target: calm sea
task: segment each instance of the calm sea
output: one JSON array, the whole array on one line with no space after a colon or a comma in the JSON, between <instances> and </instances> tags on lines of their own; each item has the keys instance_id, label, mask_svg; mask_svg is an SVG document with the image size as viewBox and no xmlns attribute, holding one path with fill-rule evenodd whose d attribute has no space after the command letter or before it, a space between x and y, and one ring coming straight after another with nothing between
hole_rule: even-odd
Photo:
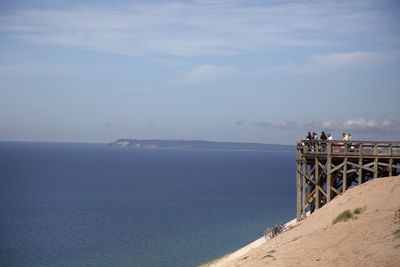
<instances>
[{"instance_id":1,"label":"calm sea","mask_svg":"<svg viewBox=\"0 0 400 267\"><path fill-rule=\"evenodd\" d=\"M263 235L266 227L295 218L295 152L216 151L186 150L138 150L109 147L100 144L20 143L0 142L0 266L27 266L31 267L62 266L194 266L233 251Z\"/></svg>"}]
</instances>

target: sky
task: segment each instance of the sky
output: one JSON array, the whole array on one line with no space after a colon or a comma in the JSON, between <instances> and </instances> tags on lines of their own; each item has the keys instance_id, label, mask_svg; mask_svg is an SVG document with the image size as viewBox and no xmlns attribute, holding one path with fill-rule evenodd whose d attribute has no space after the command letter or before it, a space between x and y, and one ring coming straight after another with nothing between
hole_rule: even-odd
<instances>
[{"instance_id":1,"label":"sky","mask_svg":"<svg viewBox=\"0 0 400 267\"><path fill-rule=\"evenodd\" d=\"M304 139L308 131L329 132L338 140L343 132L351 132L354 140L400 140L400 1L373 0L355 1L246 1L239 0L203 1L107 1L1 0L0 5L0 141L111 142L118 138L159 139L175 139L295 144L296 140Z\"/></svg>"}]
</instances>

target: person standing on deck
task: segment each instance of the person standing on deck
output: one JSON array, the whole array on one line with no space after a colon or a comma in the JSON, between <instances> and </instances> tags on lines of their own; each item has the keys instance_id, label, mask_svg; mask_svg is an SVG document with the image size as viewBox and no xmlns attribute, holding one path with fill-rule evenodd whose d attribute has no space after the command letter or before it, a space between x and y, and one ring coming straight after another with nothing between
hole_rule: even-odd
<instances>
[{"instance_id":1,"label":"person standing on deck","mask_svg":"<svg viewBox=\"0 0 400 267\"><path fill-rule=\"evenodd\" d=\"M342 134L342 141L347 142L349 141L349 137L344 131Z\"/></svg>"},{"instance_id":2,"label":"person standing on deck","mask_svg":"<svg viewBox=\"0 0 400 267\"><path fill-rule=\"evenodd\" d=\"M326 149L326 143L325 143L327 139L327 137L324 131L323 130L320 137L321 141L323 141L321 145L322 149L322 151L325 151Z\"/></svg>"},{"instance_id":3,"label":"person standing on deck","mask_svg":"<svg viewBox=\"0 0 400 267\"><path fill-rule=\"evenodd\" d=\"M353 151L355 147L353 145L351 142L352 141L352 137L351 133L348 133L348 138L349 146L351 150L352 151Z\"/></svg>"},{"instance_id":4,"label":"person standing on deck","mask_svg":"<svg viewBox=\"0 0 400 267\"><path fill-rule=\"evenodd\" d=\"M322 131L320 138L322 141L326 141L328 138L325 133L326 132Z\"/></svg>"},{"instance_id":5,"label":"person standing on deck","mask_svg":"<svg viewBox=\"0 0 400 267\"><path fill-rule=\"evenodd\" d=\"M313 138L313 137L310 131L309 131L306 137L307 140L312 140Z\"/></svg>"},{"instance_id":6,"label":"person standing on deck","mask_svg":"<svg viewBox=\"0 0 400 267\"><path fill-rule=\"evenodd\" d=\"M344 131L342 134L342 142L343 140L342 148L344 148L345 152L348 148L348 144L349 138L348 133L347 135Z\"/></svg>"}]
</instances>

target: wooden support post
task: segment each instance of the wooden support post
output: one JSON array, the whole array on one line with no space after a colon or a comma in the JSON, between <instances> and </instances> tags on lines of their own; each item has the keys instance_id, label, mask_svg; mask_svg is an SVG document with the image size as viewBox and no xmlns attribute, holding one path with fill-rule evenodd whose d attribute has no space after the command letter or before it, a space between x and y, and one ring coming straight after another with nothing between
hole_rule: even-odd
<instances>
[{"instance_id":1,"label":"wooden support post","mask_svg":"<svg viewBox=\"0 0 400 267\"><path fill-rule=\"evenodd\" d=\"M392 156L393 150L393 144L390 144L389 147L389 157L390 155L388 170L388 175L391 176L393 175L393 160Z\"/></svg>"},{"instance_id":2,"label":"wooden support post","mask_svg":"<svg viewBox=\"0 0 400 267\"><path fill-rule=\"evenodd\" d=\"M374 179L378 177L378 157L377 159L378 151L378 145L379 144L375 143L373 145L373 155L375 156L374 161L373 177Z\"/></svg>"},{"instance_id":3,"label":"wooden support post","mask_svg":"<svg viewBox=\"0 0 400 267\"><path fill-rule=\"evenodd\" d=\"M363 181L362 173L363 161L362 157L360 157L359 160L358 169L359 167L358 172L358 185L361 185Z\"/></svg>"},{"instance_id":4,"label":"wooden support post","mask_svg":"<svg viewBox=\"0 0 400 267\"><path fill-rule=\"evenodd\" d=\"M297 193L297 221L301 220L302 216L302 178L300 174L301 168L301 164L298 162L296 162L296 175Z\"/></svg>"},{"instance_id":5,"label":"wooden support post","mask_svg":"<svg viewBox=\"0 0 400 267\"><path fill-rule=\"evenodd\" d=\"M373 173L374 179L377 178L378 178L378 159L379 158L375 157L374 162L374 175Z\"/></svg>"},{"instance_id":6,"label":"wooden support post","mask_svg":"<svg viewBox=\"0 0 400 267\"><path fill-rule=\"evenodd\" d=\"M344 163L342 176L343 182L342 189L342 193L344 193L347 189L347 160L348 160L346 156L344 159Z\"/></svg>"},{"instance_id":7,"label":"wooden support post","mask_svg":"<svg viewBox=\"0 0 400 267\"><path fill-rule=\"evenodd\" d=\"M302 164L302 177L303 175L302 182L302 218L305 219L306 215L307 197L306 189L307 189L306 177L307 173L307 163L305 158L304 157Z\"/></svg>"},{"instance_id":8,"label":"wooden support post","mask_svg":"<svg viewBox=\"0 0 400 267\"><path fill-rule=\"evenodd\" d=\"M332 182L331 175L331 167L332 149L332 142L329 142L328 146L327 155L327 165L326 169L327 173L327 202L331 201L332 196L331 183Z\"/></svg>"},{"instance_id":9,"label":"wooden support post","mask_svg":"<svg viewBox=\"0 0 400 267\"><path fill-rule=\"evenodd\" d=\"M357 181L359 186L361 184L363 179L362 178L362 171L363 161L362 157L363 153L363 144L361 144L363 143L359 144L359 155L358 172L358 179Z\"/></svg>"},{"instance_id":10,"label":"wooden support post","mask_svg":"<svg viewBox=\"0 0 400 267\"><path fill-rule=\"evenodd\" d=\"M319 209L320 205L320 198L319 181L319 161L317 156L315 159L315 165L314 170L315 170L314 174L315 178L316 186L315 185L316 190L315 207L317 209Z\"/></svg>"}]
</instances>

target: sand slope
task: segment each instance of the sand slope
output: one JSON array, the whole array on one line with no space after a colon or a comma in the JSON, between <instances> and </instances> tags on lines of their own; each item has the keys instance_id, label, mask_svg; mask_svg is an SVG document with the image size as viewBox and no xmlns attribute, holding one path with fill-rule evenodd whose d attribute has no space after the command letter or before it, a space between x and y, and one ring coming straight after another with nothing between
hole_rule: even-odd
<instances>
[{"instance_id":1,"label":"sand slope","mask_svg":"<svg viewBox=\"0 0 400 267\"><path fill-rule=\"evenodd\" d=\"M344 194L338 197L305 219L292 229L266 242L259 242L259 245L247 250L246 253L238 253L239 257L233 257L232 254L212 262L209 266L350 266L400 266L400 238L395 238L393 232L400 228L400 223L395 223L395 211L400 209L400 176L387 178L379 178L350 189ZM333 225L332 221L342 212L347 209L353 211L357 208L362 208L363 212L347 222L340 222Z\"/></svg>"}]
</instances>

